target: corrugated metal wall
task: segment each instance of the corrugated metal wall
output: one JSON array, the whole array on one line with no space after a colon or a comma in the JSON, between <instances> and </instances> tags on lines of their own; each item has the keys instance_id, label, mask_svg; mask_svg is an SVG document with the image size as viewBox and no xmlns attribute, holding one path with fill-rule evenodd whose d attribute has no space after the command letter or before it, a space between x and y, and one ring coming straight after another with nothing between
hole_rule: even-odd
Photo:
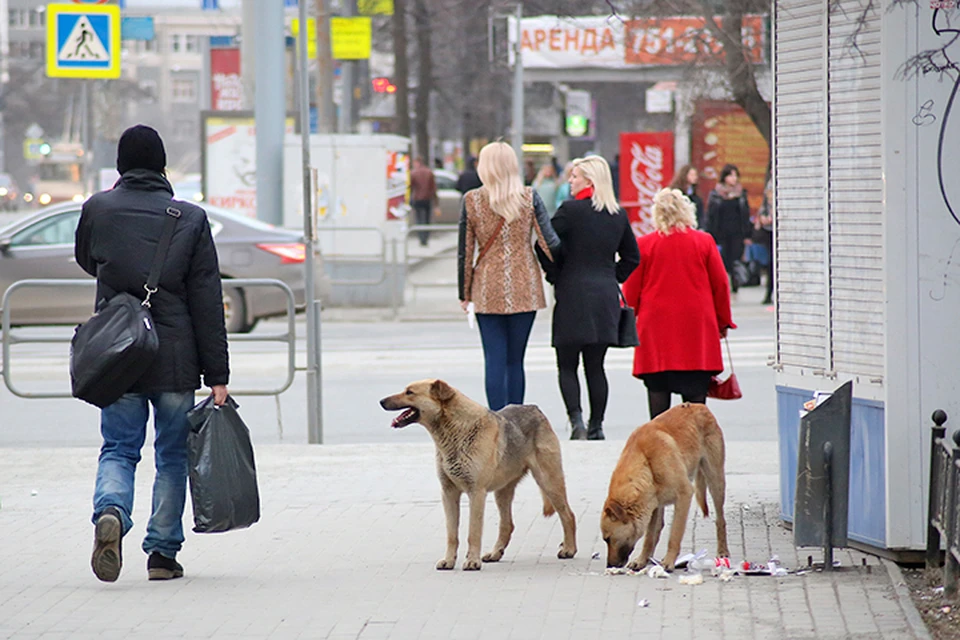
<instances>
[{"instance_id":1,"label":"corrugated metal wall","mask_svg":"<svg viewBox=\"0 0 960 640\"><path fill-rule=\"evenodd\" d=\"M880 118L880 18L875 12L860 21L869 0L780 0L776 6L776 98L775 102L777 235L778 364L786 368L864 376L879 383L884 373L883 229Z\"/></svg>"}]
</instances>

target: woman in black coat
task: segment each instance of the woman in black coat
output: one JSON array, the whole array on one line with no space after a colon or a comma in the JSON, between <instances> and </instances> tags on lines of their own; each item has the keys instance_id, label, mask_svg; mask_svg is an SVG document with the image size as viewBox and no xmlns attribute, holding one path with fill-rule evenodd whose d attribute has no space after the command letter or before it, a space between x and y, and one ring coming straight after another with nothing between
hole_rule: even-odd
<instances>
[{"instance_id":1,"label":"woman in black coat","mask_svg":"<svg viewBox=\"0 0 960 640\"><path fill-rule=\"evenodd\" d=\"M639 264L640 258L636 240L625 213L621 211L614 196L609 166L602 157L592 156L574 161L570 179L572 199L564 202L553 218L553 226L562 243L556 263L541 259L549 282L554 283L556 303L553 316L552 344L556 350L561 392L571 424L571 439L604 439L602 424L608 396L608 387L603 365L607 348L617 342L620 305L619 286ZM589 429L583 425L578 369L582 353L590 403Z\"/></svg>"},{"instance_id":2,"label":"woman in black coat","mask_svg":"<svg viewBox=\"0 0 960 640\"><path fill-rule=\"evenodd\" d=\"M745 240L750 237L752 230L750 219L750 211L746 192L739 180L739 170L735 165L726 164L721 171L720 179L713 191L709 194L707 213L707 230L714 238L720 247L724 265L730 279L732 292L737 292L739 285L734 274L734 266L743 256Z\"/></svg>"}]
</instances>

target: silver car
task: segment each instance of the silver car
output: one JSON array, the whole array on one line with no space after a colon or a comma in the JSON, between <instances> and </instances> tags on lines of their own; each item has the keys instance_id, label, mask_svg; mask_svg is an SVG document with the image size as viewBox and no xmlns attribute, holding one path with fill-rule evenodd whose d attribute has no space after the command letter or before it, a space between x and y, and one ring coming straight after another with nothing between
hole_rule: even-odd
<instances>
[{"instance_id":1,"label":"silver car","mask_svg":"<svg viewBox=\"0 0 960 640\"><path fill-rule=\"evenodd\" d=\"M304 247L300 233L283 229L215 207L202 205L207 212L216 246L222 278L274 278L284 282L293 290L298 307L304 302ZM12 283L26 279L90 279L74 259L75 232L80 216L80 203L63 203L42 209L0 229L0 299ZM85 321L93 312L94 291L83 287L45 288L36 287L17 291L11 297L11 323L15 325L39 325L76 324ZM275 287L232 288L225 284L223 300L228 332L249 332L260 318L286 314L286 296Z\"/></svg>"}]
</instances>

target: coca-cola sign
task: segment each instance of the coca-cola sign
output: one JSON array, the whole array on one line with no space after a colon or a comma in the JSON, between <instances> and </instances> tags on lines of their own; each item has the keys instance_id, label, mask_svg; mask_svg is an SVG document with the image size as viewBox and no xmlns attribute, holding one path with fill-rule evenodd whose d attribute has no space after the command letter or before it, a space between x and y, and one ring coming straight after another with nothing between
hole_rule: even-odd
<instances>
[{"instance_id":1,"label":"coca-cola sign","mask_svg":"<svg viewBox=\"0 0 960 640\"><path fill-rule=\"evenodd\" d=\"M654 229L652 222L652 205L654 197L659 190L669 185L673 177L674 165L673 132L639 132L635 133L620 133L620 203L626 210L635 234L639 236L648 233Z\"/></svg>"}]
</instances>

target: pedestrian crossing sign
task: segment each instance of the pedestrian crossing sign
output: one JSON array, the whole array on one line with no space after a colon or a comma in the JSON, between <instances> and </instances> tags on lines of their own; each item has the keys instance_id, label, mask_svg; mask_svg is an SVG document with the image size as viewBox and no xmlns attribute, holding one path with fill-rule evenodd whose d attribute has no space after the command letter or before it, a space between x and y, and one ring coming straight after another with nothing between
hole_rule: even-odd
<instances>
[{"instance_id":1,"label":"pedestrian crossing sign","mask_svg":"<svg viewBox=\"0 0 960 640\"><path fill-rule=\"evenodd\" d=\"M47 28L46 51L48 77L85 78L120 78L120 48L121 32L120 7L115 5L70 4L49 4L47 8Z\"/></svg>"}]
</instances>

